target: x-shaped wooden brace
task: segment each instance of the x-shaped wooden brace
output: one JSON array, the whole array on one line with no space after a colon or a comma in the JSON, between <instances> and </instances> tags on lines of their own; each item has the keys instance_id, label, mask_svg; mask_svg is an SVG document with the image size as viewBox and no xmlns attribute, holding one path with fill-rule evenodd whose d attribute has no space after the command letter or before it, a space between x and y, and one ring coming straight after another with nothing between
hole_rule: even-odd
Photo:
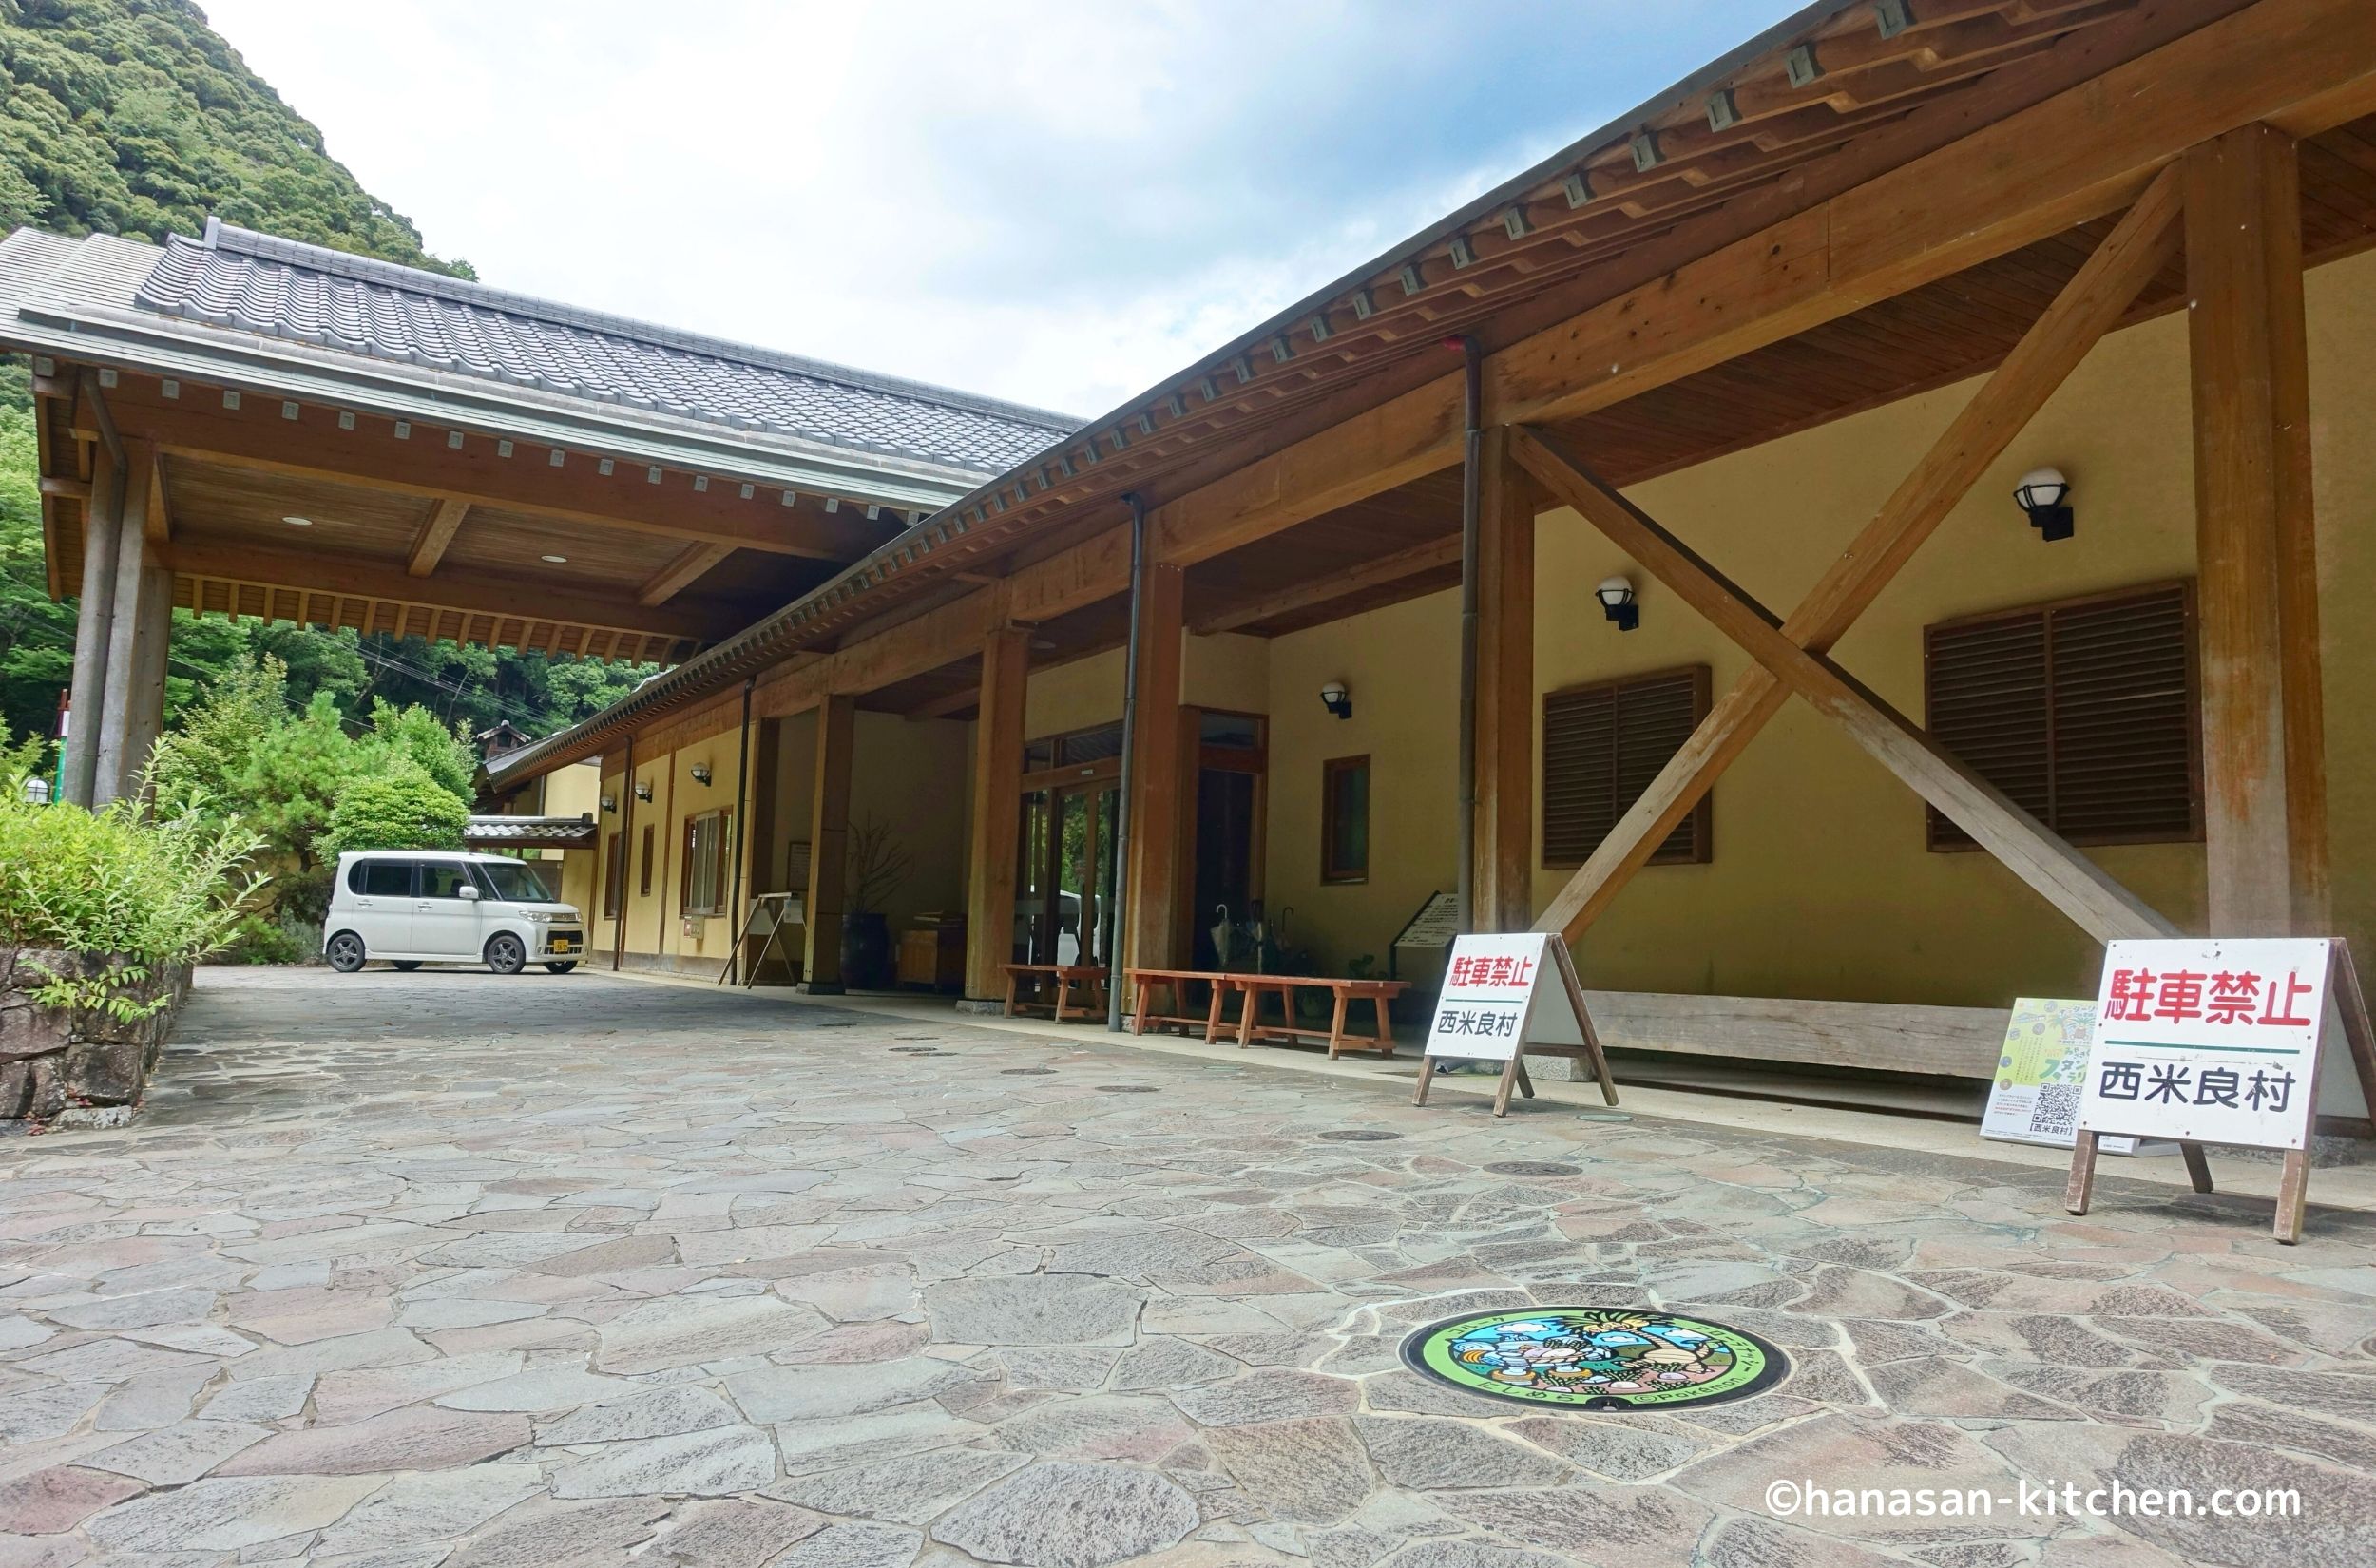
<instances>
[{"instance_id":1,"label":"x-shaped wooden brace","mask_svg":"<svg viewBox=\"0 0 2376 1568\"><path fill-rule=\"evenodd\" d=\"M1562 502L1570 505L1755 658L1534 925L1574 944L1764 724L1795 693L1838 719L1862 745L2098 940L2175 935L2173 927L2014 803L1943 752L1911 724L1824 657L2159 270L2175 257L2180 237L2181 174L2173 166L2157 176L1883 507L1787 621L1778 621L1570 456L1557 438L1537 429L1513 430L1510 453Z\"/></svg>"},{"instance_id":2,"label":"x-shaped wooden brace","mask_svg":"<svg viewBox=\"0 0 2376 1568\"><path fill-rule=\"evenodd\" d=\"M1838 721L1852 739L2098 940L2176 936L2175 927L1825 656L2176 250L2181 200L2178 170L2159 174L1884 507L1787 621L1778 619L1582 465L1549 432L1521 426L1510 432L1510 454L1546 488L1752 655L1753 660L1537 923L1572 944L1772 716L1794 694ZM2211 1177L2199 1145L2182 1145L2193 1185L2209 1192Z\"/></svg>"}]
</instances>

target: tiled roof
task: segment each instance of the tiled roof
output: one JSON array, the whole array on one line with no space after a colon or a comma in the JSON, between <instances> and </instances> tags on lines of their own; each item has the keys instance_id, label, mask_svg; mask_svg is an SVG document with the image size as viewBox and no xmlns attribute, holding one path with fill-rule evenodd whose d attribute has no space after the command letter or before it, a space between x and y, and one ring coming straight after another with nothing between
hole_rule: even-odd
<instances>
[{"instance_id":1,"label":"tiled roof","mask_svg":"<svg viewBox=\"0 0 2376 1568\"><path fill-rule=\"evenodd\" d=\"M1061 415L592 312L210 221L202 241L174 236L133 298L144 310L194 321L626 408L669 413L739 430L777 432L852 449L918 457L989 473L1004 470L1077 428L1079 421Z\"/></svg>"},{"instance_id":2,"label":"tiled roof","mask_svg":"<svg viewBox=\"0 0 2376 1568\"><path fill-rule=\"evenodd\" d=\"M527 847L540 845L563 848L592 846L597 832L593 823L578 818L521 817L476 815L469 817L464 829L464 844L470 847Z\"/></svg>"}]
</instances>

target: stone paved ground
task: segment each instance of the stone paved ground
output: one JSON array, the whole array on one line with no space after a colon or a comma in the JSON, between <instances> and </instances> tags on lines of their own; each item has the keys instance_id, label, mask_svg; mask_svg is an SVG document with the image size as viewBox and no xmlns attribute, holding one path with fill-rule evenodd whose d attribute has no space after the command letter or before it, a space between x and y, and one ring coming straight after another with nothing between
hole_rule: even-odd
<instances>
[{"instance_id":1,"label":"stone paved ground","mask_svg":"<svg viewBox=\"0 0 2376 1568\"><path fill-rule=\"evenodd\" d=\"M1071 1030L1061 1042L594 977L209 972L147 1114L133 1130L0 1143L0 1564L304 1562L397 1568L634 1563L858 1568L998 1563L1551 1568L1556 1564L2135 1565L2173 1561L2367 1565L2376 1552L2376 1224L2326 1213L2298 1251L2267 1240L2265 1206L2194 1199L2116 1178L2088 1221L2062 1216L2051 1176L1993 1163L1540 1109L1495 1124L1470 1094L1414 1112L1389 1088L1146 1055ZM1407 1329L1465 1308L1579 1299L1697 1307L1789 1347L1797 1369L1780 1389L1735 1405L1654 1416L1538 1415L1434 1387L1397 1366ZM1977 1486L2010 1498L2018 1481L2300 1489L2299 1521L1774 1518L1767 1483Z\"/></svg>"}]
</instances>

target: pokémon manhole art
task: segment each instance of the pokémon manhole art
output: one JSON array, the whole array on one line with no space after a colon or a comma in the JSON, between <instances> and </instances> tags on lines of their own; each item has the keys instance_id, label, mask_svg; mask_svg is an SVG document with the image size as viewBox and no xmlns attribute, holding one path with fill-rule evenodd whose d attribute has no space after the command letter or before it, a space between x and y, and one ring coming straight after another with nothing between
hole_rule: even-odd
<instances>
[{"instance_id":1,"label":"pok\u00e9mon manhole art","mask_svg":"<svg viewBox=\"0 0 2376 1568\"><path fill-rule=\"evenodd\" d=\"M1780 1350L1754 1335L1715 1323L1638 1309L1559 1307L1459 1316L1429 1324L1406 1338L1401 1350L1407 1366L1436 1380L1475 1393L1541 1405L1600 1411L1726 1401L1761 1391L1787 1374L1789 1362Z\"/></svg>"}]
</instances>

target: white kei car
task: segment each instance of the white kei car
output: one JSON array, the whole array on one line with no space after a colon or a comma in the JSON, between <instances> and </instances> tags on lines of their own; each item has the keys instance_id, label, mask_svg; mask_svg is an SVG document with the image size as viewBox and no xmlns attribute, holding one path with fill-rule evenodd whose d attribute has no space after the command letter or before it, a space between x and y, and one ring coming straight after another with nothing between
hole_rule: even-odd
<instances>
[{"instance_id":1,"label":"white kei car","mask_svg":"<svg viewBox=\"0 0 2376 1568\"><path fill-rule=\"evenodd\" d=\"M413 970L425 963L484 963L497 974L517 974L531 961L557 974L569 972L584 955L586 940L579 909L556 900L535 863L496 855L459 852L369 851L340 854L330 909L324 925L322 950L334 970L352 974L373 960L385 960L400 970Z\"/></svg>"}]
</instances>

